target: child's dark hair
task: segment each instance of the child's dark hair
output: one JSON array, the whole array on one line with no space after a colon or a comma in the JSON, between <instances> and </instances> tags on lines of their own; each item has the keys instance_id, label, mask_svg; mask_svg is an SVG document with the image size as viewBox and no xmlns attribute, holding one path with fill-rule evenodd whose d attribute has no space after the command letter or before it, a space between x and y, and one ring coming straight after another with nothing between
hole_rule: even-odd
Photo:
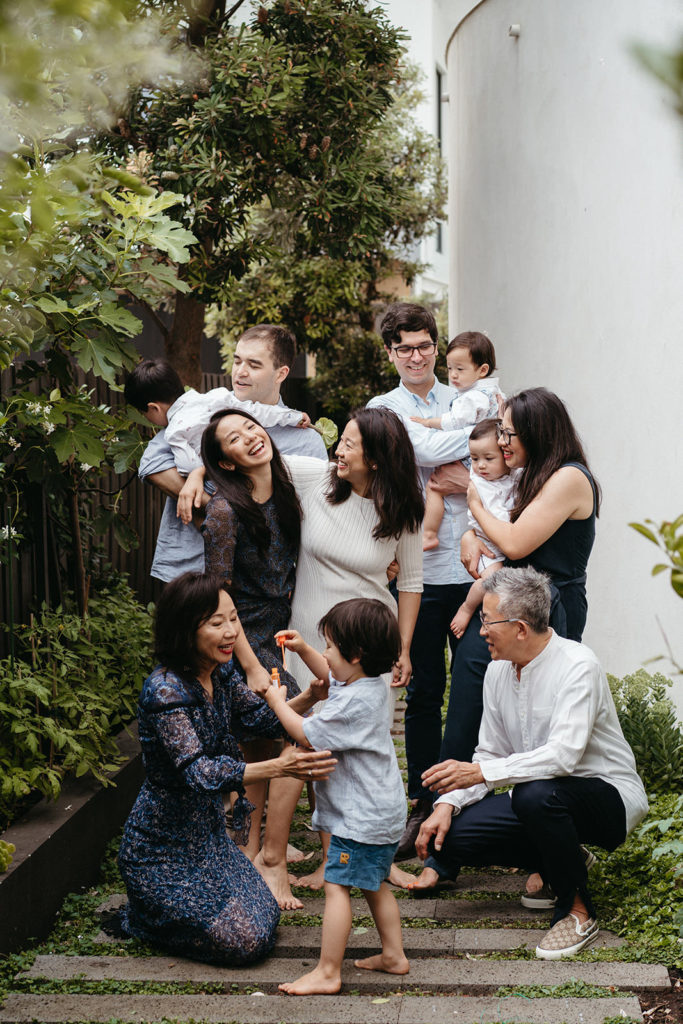
<instances>
[{"instance_id":1,"label":"child's dark hair","mask_svg":"<svg viewBox=\"0 0 683 1024\"><path fill-rule=\"evenodd\" d=\"M195 572L187 572L171 580L164 588L156 604L154 650L157 661L166 668L183 677L194 676L199 668L196 641L197 629L216 612L222 591L231 594L227 584L221 577Z\"/></svg>"},{"instance_id":2,"label":"child's dark hair","mask_svg":"<svg viewBox=\"0 0 683 1024\"><path fill-rule=\"evenodd\" d=\"M497 438L497 430L500 420L493 418L488 418L476 423L469 436L469 440L479 440L492 435Z\"/></svg>"},{"instance_id":3,"label":"child's dark hair","mask_svg":"<svg viewBox=\"0 0 683 1024\"><path fill-rule=\"evenodd\" d=\"M488 364L488 377L496 370L496 356L493 344L487 336L479 332L473 331L467 331L459 334L449 342L446 352L446 356L456 348L466 348L474 365L478 367Z\"/></svg>"},{"instance_id":4,"label":"child's dark hair","mask_svg":"<svg viewBox=\"0 0 683 1024\"><path fill-rule=\"evenodd\" d=\"M136 366L127 378L124 389L124 397L126 402L132 405L141 412L146 412L149 404L153 402L172 404L184 393L184 387L178 374L166 360L160 360L144 359Z\"/></svg>"},{"instance_id":5,"label":"child's dark hair","mask_svg":"<svg viewBox=\"0 0 683 1024\"><path fill-rule=\"evenodd\" d=\"M336 645L343 657L348 661L358 657L361 667L367 676L373 677L389 671L401 654L401 639L396 616L383 602L375 599L352 599L336 604L323 616L318 624L319 631Z\"/></svg>"}]
</instances>

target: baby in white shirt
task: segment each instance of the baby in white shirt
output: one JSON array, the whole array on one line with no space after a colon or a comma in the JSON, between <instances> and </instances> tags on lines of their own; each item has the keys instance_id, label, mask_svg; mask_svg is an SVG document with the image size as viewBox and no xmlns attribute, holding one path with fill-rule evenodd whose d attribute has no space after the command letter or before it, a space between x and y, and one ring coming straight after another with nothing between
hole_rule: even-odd
<instances>
[{"instance_id":1,"label":"baby in white shirt","mask_svg":"<svg viewBox=\"0 0 683 1024\"><path fill-rule=\"evenodd\" d=\"M458 391L458 395L454 398L448 413L436 418L410 417L413 421L434 429L451 430L466 428L486 419L499 417L499 401L504 399L496 378L491 376L495 369L495 350L491 341L481 332L466 331L456 336L448 345L446 357L450 385ZM444 498L428 485L423 530L423 550L431 550L439 546L438 533L444 513Z\"/></svg>"},{"instance_id":2,"label":"baby in white shirt","mask_svg":"<svg viewBox=\"0 0 683 1024\"><path fill-rule=\"evenodd\" d=\"M200 454L202 434L214 413L227 408L251 413L265 429L276 426L309 427L311 422L307 414L289 408L283 405L273 405L238 399L231 390L221 386L202 395L193 389L186 391L176 371L165 360L143 360L135 368L127 379L124 391L125 400L138 409L151 424L165 428L165 440L171 447L178 472L184 476L202 465Z\"/></svg>"}]
</instances>

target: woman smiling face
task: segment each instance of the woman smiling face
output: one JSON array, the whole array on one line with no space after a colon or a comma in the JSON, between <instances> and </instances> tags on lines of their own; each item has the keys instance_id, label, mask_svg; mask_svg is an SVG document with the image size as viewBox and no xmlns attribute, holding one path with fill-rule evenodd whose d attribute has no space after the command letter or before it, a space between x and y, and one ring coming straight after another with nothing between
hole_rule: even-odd
<instances>
[{"instance_id":1,"label":"woman smiling face","mask_svg":"<svg viewBox=\"0 0 683 1024\"><path fill-rule=\"evenodd\" d=\"M240 629L238 616L232 598L221 589L217 606L213 613L200 623L195 634L195 650L200 675L205 672L210 674L218 664L225 664L232 659L234 644Z\"/></svg>"},{"instance_id":2,"label":"woman smiling face","mask_svg":"<svg viewBox=\"0 0 683 1024\"><path fill-rule=\"evenodd\" d=\"M250 469L256 469L271 462L273 451L269 436L264 428L254 421L239 414L230 414L222 418L216 428L216 438L220 445L224 458L219 464L225 469L232 470L238 467L248 473Z\"/></svg>"},{"instance_id":3,"label":"woman smiling face","mask_svg":"<svg viewBox=\"0 0 683 1024\"><path fill-rule=\"evenodd\" d=\"M506 465L509 470L522 468L526 465L527 453L515 430L510 410L506 409L503 415L501 432L498 439L498 444L502 452Z\"/></svg>"},{"instance_id":4,"label":"woman smiling face","mask_svg":"<svg viewBox=\"0 0 683 1024\"><path fill-rule=\"evenodd\" d=\"M372 470L366 463L361 432L356 421L352 419L346 425L336 449L337 467L337 476L341 479L348 481L354 491L363 496L367 493L372 475Z\"/></svg>"}]
</instances>

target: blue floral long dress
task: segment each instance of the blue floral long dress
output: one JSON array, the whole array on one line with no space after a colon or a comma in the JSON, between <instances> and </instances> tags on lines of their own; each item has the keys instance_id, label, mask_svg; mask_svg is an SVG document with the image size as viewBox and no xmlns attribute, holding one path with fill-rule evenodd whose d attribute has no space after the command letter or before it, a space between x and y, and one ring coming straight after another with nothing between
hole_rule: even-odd
<instances>
[{"instance_id":1,"label":"blue floral long dress","mask_svg":"<svg viewBox=\"0 0 683 1024\"><path fill-rule=\"evenodd\" d=\"M236 743L246 731L272 737L283 735L280 724L265 702L248 688L237 668L231 663L214 671L214 697L210 702L198 680L186 680L158 666L144 683L138 707L138 721L146 778L124 828L119 857L120 870L128 892L128 902L120 918L125 933L194 959L228 965L243 965L265 957L272 948L279 917L279 906L258 872L226 833L222 794L235 790L239 795L234 810L235 824L248 825L248 809L243 786L244 764Z\"/></svg>"},{"instance_id":2,"label":"blue floral long dress","mask_svg":"<svg viewBox=\"0 0 683 1024\"><path fill-rule=\"evenodd\" d=\"M229 584L245 635L259 662L269 671L276 666L282 682L287 688L289 699L301 692L295 678L283 669L281 652L273 638L277 631L287 628L290 618L298 550L283 534L272 498L261 506L271 535L271 544L266 553L261 552L227 500L222 495L216 495L208 502L205 518L201 528L204 539L206 572L219 576Z\"/></svg>"}]
</instances>

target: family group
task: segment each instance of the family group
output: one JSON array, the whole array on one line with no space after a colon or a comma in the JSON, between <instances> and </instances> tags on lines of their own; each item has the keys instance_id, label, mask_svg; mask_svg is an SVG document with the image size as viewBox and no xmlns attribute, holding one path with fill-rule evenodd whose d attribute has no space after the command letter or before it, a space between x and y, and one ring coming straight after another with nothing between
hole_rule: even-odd
<instances>
[{"instance_id":1,"label":"family group","mask_svg":"<svg viewBox=\"0 0 683 1024\"><path fill-rule=\"evenodd\" d=\"M351 918L350 889L362 890L377 926L383 949L356 966L399 974L408 972L393 886L431 893L466 865L516 866L529 872L523 905L553 911L548 932L535 952L546 960L574 954L594 939L599 929L586 874L595 857L584 844L614 850L648 810L645 794L619 725L603 669L581 639L586 620L586 573L601 495L563 401L542 387L504 398L497 383L495 346L480 332L458 333L446 350L449 386L435 379L438 329L429 309L402 301L389 307L379 327L386 354L398 373L399 386L351 412L331 462L308 416L286 407L279 393L295 357L295 339L286 328L265 324L248 329L236 343L231 390L186 391L168 363L144 359L126 381L125 399L160 429L146 447L138 474L167 494L151 574L165 583L156 612L156 667L143 686L137 718L147 778L125 826L119 861L129 898L118 922L123 933L187 956L224 964L246 964L271 952L281 910L300 910L286 864L302 855L288 844L291 821L305 782L323 849L323 865L297 883L326 890L320 961L313 971L281 988L291 994L338 992ZM410 814L390 732L395 687L406 688L405 733ZM417 877L398 865L417 854L424 863ZM450 648L450 694L443 726L447 644Z\"/></svg>"}]
</instances>

